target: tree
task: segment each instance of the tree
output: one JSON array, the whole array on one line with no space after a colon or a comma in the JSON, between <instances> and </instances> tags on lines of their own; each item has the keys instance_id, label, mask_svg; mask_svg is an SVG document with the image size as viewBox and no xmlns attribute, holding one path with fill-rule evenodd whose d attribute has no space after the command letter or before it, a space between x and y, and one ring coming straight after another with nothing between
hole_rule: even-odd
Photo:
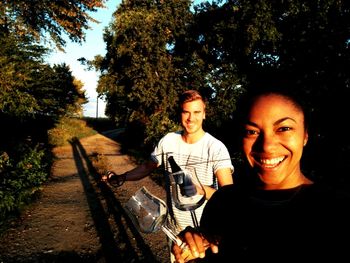
<instances>
[{"instance_id":1,"label":"tree","mask_svg":"<svg viewBox=\"0 0 350 263\"><path fill-rule=\"evenodd\" d=\"M31 196L47 178L48 172L50 151L47 142L47 132L58 118L64 115L73 116L79 115L82 110L82 104L86 102L85 92L81 81L74 79L68 66L64 64L51 67L43 62L44 56L48 54L48 49L38 44L42 40L50 39L60 48L64 47L63 33L67 34L70 39L77 42L84 40L84 29L88 28L88 21L95 21L88 15L87 11L92 12L102 6L103 0L89 0L51 1L47 0L35 1L4 0L0 2L0 121L2 125L2 135L0 139L0 170L1 175L0 186L1 201L0 206L0 217L22 205L24 200Z\"/></svg>"},{"instance_id":2,"label":"tree","mask_svg":"<svg viewBox=\"0 0 350 263\"><path fill-rule=\"evenodd\" d=\"M339 144L335 144L334 140L338 135L338 130L333 128L337 123L341 123L347 116L350 93L350 78L349 73L350 55L349 48L350 8L349 1L339 0L313 1L300 1L265 0L259 1L244 0L240 1L218 1L222 5L202 5L195 17L197 27L192 34L197 40L195 49L203 51L198 53L204 64L212 66L217 80L227 79L230 84L230 75L234 76L232 84L238 79L243 78L241 82L244 88L261 86L262 84L271 85L282 82L286 83L304 98L312 113L312 133L310 137L308 155L310 167L326 177L330 174L341 174L350 168L346 160L350 158L350 143L343 141ZM322 168L317 168L320 162L324 164ZM349 182L345 177L340 179ZM222 84L220 88L226 89Z\"/></svg>"},{"instance_id":3,"label":"tree","mask_svg":"<svg viewBox=\"0 0 350 263\"><path fill-rule=\"evenodd\" d=\"M72 114L81 111L82 104L86 102L85 91L82 90L82 84L76 81L67 65L56 65L52 67L44 63L43 58L48 50L38 45L32 44L31 40L26 37L20 37L7 36L5 37L0 37L0 43L2 47L0 51L0 112L5 115L11 116L17 119L22 119L33 118L38 114L50 116L56 118L65 114Z\"/></svg>"},{"instance_id":4,"label":"tree","mask_svg":"<svg viewBox=\"0 0 350 263\"><path fill-rule=\"evenodd\" d=\"M88 22L98 22L90 16L87 12L96 12L98 8L104 8L104 4L105 0L72 0L68 1L36 0L32 1L12 0L2 0L0 4L0 32L7 35L11 34L32 36L38 41L41 39L46 39L49 35L51 39L60 49L64 47L66 43L62 36L64 32L73 42L82 42L85 38L84 30L89 29Z\"/></svg>"},{"instance_id":5,"label":"tree","mask_svg":"<svg viewBox=\"0 0 350 263\"><path fill-rule=\"evenodd\" d=\"M0 111L5 114L13 116L17 118L25 118L34 114L39 108L38 102L34 96L29 93L30 88L29 86L32 80L32 74L37 72L40 68L42 63L42 57L46 50L39 46L32 44L30 40L26 37L19 39L11 35L5 36L0 33L0 44L1 46L0 55Z\"/></svg>"},{"instance_id":6,"label":"tree","mask_svg":"<svg viewBox=\"0 0 350 263\"><path fill-rule=\"evenodd\" d=\"M334 127L348 118L347 114L350 95L350 78L349 74L350 54L350 2L345 0L306 1L302 0L242 0L212 1L196 6L193 13L189 11L189 3L185 1L141 1L124 1L115 14L115 20L107 30L104 36L108 51L105 57L96 58L95 63L102 74L99 83L99 93L107 98L108 114L122 123L138 120L149 129L146 136L170 130L169 120L175 120L176 97L179 92L190 87L201 90L210 101L207 123L215 133L223 133L227 144L233 144L234 132L226 128L227 123L235 123L236 98L247 89L264 85L286 84L304 98L312 113L312 135L309 143L310 147L309 156L312 169L331 174L335 170L340 174L350 169L347 161L350 157L350 143L344 139L341 143L333 143L339 132ZM317 168L321 159L325 163L331 163L325 168ZM234 146L229 145L230 149L239 149Z\"/></svg>"},{"instance_id":7,"label":"tree","mask_svg":"<svg viewBox=\"0 0 350 263\"><path fill-rule=\"evenodd\" d=\"M41 71L37 73L31 86L29 92L38 100L39 110L36 112L44 115L48 115L55 119L64 116L80 116L82 111L82 105L87 102L87 98L83 89L83 84L81 81L74 78L70 69L69 66L64 63L63 64L51 66L47 65L42 65Z\"/></svg>"},{"instance_id":8,"label":"tree","mask_svg":"<svg viewBox=\"0 0 350 263\"><path fill-rule=\"evenodd\" d=\"M227 4L222 5L220 1L204 2L194 7L194 22L186 27L186 34L178 41L174 50L177 58L177 63L176 68L181 68L185 69L183 73L187 80L190 86L198 87L201 91L209 100L209 105L207 112L206 128L219 137L222 137L225 129L220 128L232 120L232 114L235 109L235 104L238 96L242 93L244 85L246 82L246 74L240 65L240 61L246 61L242 57L246 56L243 49L242 39L238 37L237 9Z\"/></svg>"},{"instance_id":9,"label":"tree","mask_svg":"<svg viewBox=\"0 0 350 263\"><path fill-rule=\"evenodd\" d=\"M119 7L115 14L115 21L106 29L104 38L107 46L107 53L105 58L95 58L95 64L101 75L98 86L98 92L106 98L107 102L106 114L121 123L137 123L145 130L148 135L147 141L155 141L162 134L175 126L174 117L178 93L186 88L180 78L180 70L175 68L172 53L173 47L178 36L184 33L184 26L191 20L190 1L161 1L145 0L143 1L124 1Z\"/></svg>"}]
</instances>

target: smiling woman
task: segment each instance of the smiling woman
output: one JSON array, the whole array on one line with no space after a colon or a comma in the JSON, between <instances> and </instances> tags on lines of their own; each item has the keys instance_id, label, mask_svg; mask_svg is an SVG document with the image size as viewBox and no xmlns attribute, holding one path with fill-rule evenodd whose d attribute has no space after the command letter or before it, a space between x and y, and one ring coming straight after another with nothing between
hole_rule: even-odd
<instances>
[{"instance_id":1,"label":"smiling woman","mask_svg":"<svg viewBox=\"0 0 350 263\"><path fill-rule=\"evenodd\" d=\"M308 132L304 124L304 113L302 107L283 94L269 93L255 98L251 103L254 105L249 112L244 125L243 150L245 156L250 165L256 172L263 184L263 189L286 189L296 187L302 184L308 184L312 183L302 174L300 166L300 160L303 152L303 148L306 144L308 139Z\"/></svg>"},{"instance_id":2,"label":"smiling woman","mask_svg":"<svg viewBox=\"0 0 350 263\"><path fill-rule=\"evenodd\" d=\"M346 211L350 204L350 197L310 179L301 170L300 164L304 149L309 137L307 126L306 114L302 106L294 96L284 91L270 90L255 94L248 94L248 100L242 101L240 112L242 133L241 142L248 170L240 175L249 178L245 184L239 183L221 188L216 192L208 202L203 212L200 224L201 233L188 228L179 235L190 248L192 255L188 256L188 251L184 252L183 257L181 249L174 243L173 250L178 262L182 262L199 257L203 258L203 262L255 262L259 261L280 262L298 262L301 258L311 262L329 259L336 262L350 258L348 253L350 246L349 242L342 242L350 235L349 215ZM235 213L227 213L228 209Z\"/></svg>"}]
</instances>

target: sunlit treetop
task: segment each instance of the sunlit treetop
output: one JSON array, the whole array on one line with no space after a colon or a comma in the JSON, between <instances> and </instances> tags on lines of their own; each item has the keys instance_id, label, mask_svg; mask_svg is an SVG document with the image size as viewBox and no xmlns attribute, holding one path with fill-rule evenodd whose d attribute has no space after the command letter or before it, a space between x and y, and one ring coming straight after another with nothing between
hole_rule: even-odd
<instances>
[{"instance_id":1,"label":"sunlit treetop","mask_svg":"<svg viewBox=\"0 0 350 263\"><path fill-rule=\"evenodd\" d=\"M53 42L57 47L62 49L66 43L63 37L66 34L71 41L80 43L85 40L85 35L84 30L89 29L89 22L99 23L90 14L97 11L100 8L105 8L105 4L106 0L64 0L60 1L44 0L33 0L29 1L17 0L0 0L0 31L5 34L28 35L33 37L38 41L46 41Z\"/></svg>"}]
</instances>

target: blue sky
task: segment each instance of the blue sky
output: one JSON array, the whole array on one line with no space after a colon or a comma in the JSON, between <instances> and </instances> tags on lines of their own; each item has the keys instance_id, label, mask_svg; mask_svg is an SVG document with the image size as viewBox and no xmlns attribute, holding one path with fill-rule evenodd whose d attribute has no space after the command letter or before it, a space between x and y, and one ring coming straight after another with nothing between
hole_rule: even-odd
<instances>
[{"instance_id":1,"label":"blue sky","mask_svg":"<svg viewBox=\"0 0 350 263\"><path fill-rule=\"evenodd\" d=\"M58 51L54 52L49 56L47 58L47 62L51 64L58 64L65 63L70 66L73 76L84 83L84 90L86 90L86 94L89 101L84 107L83 112L84 116L95 117L105 117L104 113L105 109L105 103L99 98L97 108L97 94L96 90L98 78L98 73L94 71L87 71L83 65L77 60L82 57L91 60L97 55L105 55L106 51L105 48L105 44L103 40L103 30L112 20L112 14L117 8L121 2L121 0L107 0L105 9L100 9L96 12L90 15L101 23L98 24L94 23L90 23L91 29L86 31L86 40L83 44L71 43L68 39L65 49L65 53ZM196 4L203 1L200 0L194 0L195 5Z\"/></svg>"},{"instance_id":2,"label":"blue sky","mask_svg":"<svg viewBox=\"0 0 350 263\"><path fill-rule=\"evenodd\" d=\"M96 117L97 113L97 94L96 90L98 78L98 73L93 70L88 72L83 65L82 66L78 60L79 58L84 57L89 60L93 59L97 54L103 55L106 53L105 44L103 40L103 30L112 20L112 14L120 3L120 0L109 0L106 4L107 8L101 9L97 12L91 14L91 16L101 22L98 24L94 23L90 23L91 29L86 31L86 40L83 44L71 43L68 39L65 49L65 53L58 51L52 53L46 60L51 64L58 64L65 63L70 66L73 75L84 83L84 89L89 101L84 107L83 116ZM98 104L98 117L104 117L105 104L100 98Z\"/></svg>"}]
</instances>

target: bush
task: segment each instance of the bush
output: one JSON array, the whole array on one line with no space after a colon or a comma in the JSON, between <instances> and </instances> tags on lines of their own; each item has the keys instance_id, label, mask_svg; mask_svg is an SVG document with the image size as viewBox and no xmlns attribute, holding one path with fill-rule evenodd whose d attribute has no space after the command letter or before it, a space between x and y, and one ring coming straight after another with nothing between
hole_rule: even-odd
<instances>
[{"instance_id":1,"label":"bush","mask_svg":"<svg viewBox=\"0 0 350 263\"><path fill-rule=\"evenodd\" d=\"M2 221L11 213L19 211L24 205L28 204L36 192L41 189L41 185L48 179L48 166L49 162L45 159L47 155L43 149L40 149L38 145L33 148L24 143L20 143L16 149L11 155L3 151L0 156L0 222Z\"/></svg>"},{"instance_id":2,"label":"bush","mask_svg":"<svg viewBox=\"0 0 350 263\"><path fill-rule=\"evenodd\" d=\"M9 145L0 149L0 226L5 222L9 215L14 214L18 214L26 205L30 203L37 192L41 189L43 184L49 177L52 160L51 152L46 142L34 142L31 136L13 136ZM74 138L80 138L95 134L97 132L86 125L86 122L80 119L64 117L60 119L58 123L51 129L47 131L49 145L54 147L64 145ZM19 131L28 131L22 127Z\"/></svg>"},{"instance_id":3,"label":"bush","mask_svg":"<svg viewBox=\"0 0 350 263\"><path fill-rule=\"evenodd\" d=\"M74 137L79 139L91 135L96 134L96 131L91 128L87 126L87 124L84 120L75 118L63 117L59 121L53 128L48 131L48 140L49 144L55 147L58 146L62 146L68 144Z\"/></svg>"}]
</instances>

